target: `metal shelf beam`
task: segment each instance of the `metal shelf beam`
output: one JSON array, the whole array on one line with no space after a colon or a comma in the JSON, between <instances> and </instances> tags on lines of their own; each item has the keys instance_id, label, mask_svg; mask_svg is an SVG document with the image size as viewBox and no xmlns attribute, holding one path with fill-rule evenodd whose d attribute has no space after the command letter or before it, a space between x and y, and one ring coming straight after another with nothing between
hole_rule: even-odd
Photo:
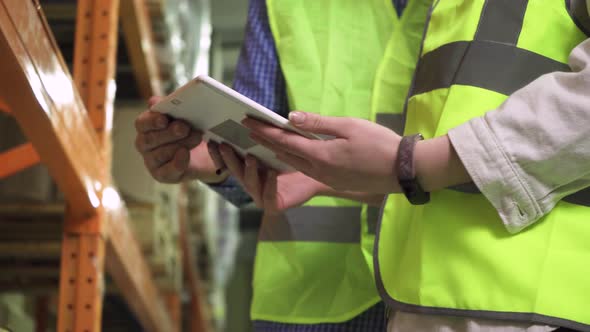
<instances>
[{"instance_id":1,"label":"metal shelf beam","mask_svg":"<svg viewBox=\"0 0 590 332\"><path fill-rule=\"evenodd\" d=\"M153 35L152 35L149 12L144 0L126 0L121 3L120 14L123 32L129 56L135 75L135 80L141 96L146 100L150 97L155 95L159 96L164 94L160 78L160 70L159 65L156 60Z\"/></svg>"},{"instance_id":2,"label":"metal shelf beam","mask_svg":"<svg viewBox=\"0 0 590 332\"><path fill-rule=\"evenodd\" d=\"M0 74L11 80L0 80L0 97L8 106L39 154L60 188L69 199L74 214L81 216L92 214L100 204L98 197L101 183L100 163L96 162L99 146L88 117L61 56L38 9L30 0L1 0L0 5L0 53L2 57L0 64Z\"/></svg>"},{"instance_id":3,"label":"metal shelf beam","mask_svg":"<svg viewBox=\"0 0 590 332\"><path fill-rule=\"evenodd\" d=\"M114 94L113 70L115 54L113 40L116 34L118 0L80 0L93 6L77 13L87 16L89 8L100 11L90 13L104 16L106 21L93 19L88 34L79 35L81 39L93 44L92 39L97 37L96 44L106 48L103 55L95 45L90 47L87 62L96 61L98 65L81 68L80 84L86 80L89 91L82 91L85 100L90 107L90 116L69 73L37 1L29 0L0 0L0 75L11 79L0 80L0 99L12 112L67 200L67 205L62 246L62 261L60 281L59 331L99 331L104 288L103 269L104 263L147 331L172 331L172 322L137 244L129 228L126 210L116 191L110 184L110 151L108 144ZM84 62L84 54L79 61Z\"/></svg>"},{"instance_id":4,"label":"metal shelf beam","mask_svg":"<svg viewBox=\"0 0 590 332\"><path fill-rule=\"evenodd\" d=\"M108 238L106 268L133 311L147 331L174 331L174 325L158 290L154 282L147 264L143 258L141 250L127 221L126 211L122 208L118 210L111 210L107 219Z\"/></svg>"}]
</instances>

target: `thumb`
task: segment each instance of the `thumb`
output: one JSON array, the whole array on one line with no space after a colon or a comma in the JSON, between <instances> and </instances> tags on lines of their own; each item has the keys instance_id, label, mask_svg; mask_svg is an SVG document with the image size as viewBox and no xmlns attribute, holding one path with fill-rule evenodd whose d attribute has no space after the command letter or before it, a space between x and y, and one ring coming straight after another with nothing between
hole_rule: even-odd
<instances>
[{"instance_id":1,"label":"thumb","mask_svg":"<svg viewBox=\"0 0 590 332\"><path fill-rule=\"evenodd\" d=\"M341 117L331 117L323 116L313 113L296 111L289 114L289 119L291 124L298 128L312 133L335 136L338 137L347 137L349 132L348 124L350 119Z\"/></svg>"}]
</instances>

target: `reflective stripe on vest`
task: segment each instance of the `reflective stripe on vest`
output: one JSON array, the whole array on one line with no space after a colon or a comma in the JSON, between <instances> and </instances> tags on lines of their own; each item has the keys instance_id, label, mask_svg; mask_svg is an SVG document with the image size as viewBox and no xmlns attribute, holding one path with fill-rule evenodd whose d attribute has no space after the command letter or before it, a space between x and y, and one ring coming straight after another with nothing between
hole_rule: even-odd
<instances>
[{"instance_id":1,"label":"reflective stripe on vest","mask_svg":"<svg viewBox=\"0 0 590 332\"><path fill-rule=\"evenodd\" d=\"M381 125L386 127L401 135L403 132L404 121L404 117L402 113L376 113L376 122Z\"/></svg>"},{"instance_id":2,"label":"reflective stripe on vest","mask_svg":"<svg viewBox=\"0 0 590 332\"><path fill-rule=\"evenodd\" d=\"M260 231L259 241L266 241L281 242L288 241L311 242L350 243L359 243L361 234L360 223L361 206L349 207L333 207L305 206L303 207L289 209L285 214L274 217L267 217L264 222Z\"/></svg>"},{"instance_id":3,"label":"reflective stripe on vest","mask_svg":"<svg viewBox=\"0 0 590 332\"><path fill-rule=\"evenodd\" d=\"M378 207L369 206L367 210L367 217L368 233L371 234L376 234L377 225L379 220L380 214L380 210L382 210Z\"/></svg>"},{"instance_id":4,"label":"reflective stripe on vest","mask_svg":"<svg viewBox=\"0 0 590 332\"><path fill-rule=\"evenodd\" d=\"M532 52L518 48L512 44L503 44L492 41L476 41L469 42L461 41L445 45L427 54L421 59L417 74L417 79L410 96L428 92L437 89L448 88L452 85L465 85L477 87L497 92L508 96L531 82L535 79L544 74L556 71L571 71L567 65ZM507 75L513 79L507 80Z\"/></svg>"},{"instance_id":5,"label":"reflective stripe on vest","mask_svg":"<svg viewBox=\"0 0 590 332\"><path fill-rule=\"evenodd\" d=\"M590 260L590 248L587 244L590 233L588 202L589 189L566 198L570 204L560 201L552 211L534 225L515 235L509 235L495 211L482 195L467 195L456 190L465 191L469 186L434 192L431 202L423 206L412 206L400 195L390 195L378 226L374 257L377 285L385 300L396 310L428 314L459 316L538 323L590 331L590 299L590 266L584 263ZM405 133L421 132L428 138L445 134L450 129L499 106L507 96L545 73L556 71L570 71L566 64L569 52L586 38L568 15L565 1L535 0L438 0L434 6L412 90L407 97Z\"/></svg>"}]
</instances>

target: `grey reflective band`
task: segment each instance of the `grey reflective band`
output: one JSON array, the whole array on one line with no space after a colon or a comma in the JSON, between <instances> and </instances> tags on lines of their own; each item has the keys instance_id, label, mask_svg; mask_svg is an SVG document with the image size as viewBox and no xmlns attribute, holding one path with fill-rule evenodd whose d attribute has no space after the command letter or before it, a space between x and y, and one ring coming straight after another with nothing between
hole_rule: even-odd
<instances>
[{"instance_id":1,"label":"grey reflective band","mask_svg":"<svg viewBox=\"0 0 590 332\"><path fill-rule=\"evenodd\" d=\"M470 183L462 184L450 187L447 189L451 190L464 193L473 194L481 194L481 192L477 186L472 182Z\"/></svg>"},{"instance_id":2,"label":"grey reflective band","mask_svg":"<svg viewBox=\"0 0 590 332\"><path fill-rule=\"evenodd\" d=\"M585 324L570 320L544 315L534 313L512 312L506 312L482 310L470 310L432 307L410 304L398 301L388 296L384 300L385 304L393 310L411 313L426 315L460 317L474 317L480 319L486 319L502 321L524 322L530 324L538 324L547 325L574 330L570 332L583 331L590 331L590 325ZM385 290L382 280L378 277L376 282L378 290L382 295ZM375 266L375 273L379 273L379 267ZM562 331L562 329L552 330L555 331Z\"/></svg>"},{"instance_id":3,"label":"grey reflective band","mask_svg":"<svg viewBox=\"0 0 590 332\"><path fill-rule=\"evenodd\" d=\"M561 200L572 204L590 207L590 188L586 188L565 197ZM448 189L464 193L473 194L481 194L481 192L474 183L467 183L469 184L464 184L448 188Z\"/></svg>"},{"instance_id":4,"label":"grey reflective band","mask_svg":"<svg viewBox=\"0 0 590 332\"><path fill-rule=\"evenodd\" d=\"M512 45L516 45L522 28L524 17L528 3L528 0L486 0L482 12L474 40L490 41Z\"/></svg>"},{"instance_id":5,"label":"grey reflective band","mask_svg":"<svg viewBox=\"0 0 590 332\"><path fill-rule=\"evenodd\" d=\"M369 206L367 209L367 221L368 231L367 229L368 234L372 234L372 235L376 234L377 224L379 220L380 216L381 209L378 207Z\"/></svg>"},{"instance_id":6,"label":"grey reflective band","mask_svg":"<svg viewBox=\"0 0 590 332\"><path fill-rule=\"evenodd\" d=\"M494 91L506 95L510 95L542 75L548 73L558 71L571 71L567 65L533 52L516 47L521 30L528 3L526 0L486 0L482 12L474 40L470 42L463 41L446 44L422 56L418 65L414 83L409 97L438 89L450 88L453 84L472 86Z\"/></svg>"},{"instance_id":7,"label":"grey reflective band","mask_svg":"<svg viewBox=\"0 0 590 332\"><path fill-rule=\"evenodd\" d=\"M588 36L590 36L590 14L589 14L586 0L566 0L566 4L570 15L577 26L581 30Z\"/></svg>"},{"instance_id":8,"label":"grey reflective band","mask_svg":"<svg viewBox=\"0 0 590 332\"><path fill-rule=\"evenodd\" d=\"M264 217L259 236L259 241L285 242L286 241L309 242L350 243L360 243L361 235L361 207L329 207L305 206L288 210L286 213L280 216L271 218L267 216Z\"/></svg>"},{"instance_id":9,"label":"grey reflective band","mask_svg":"<svg viewBox=\"0 0 590 332\"><path fill-rule=\"evenodd\" d=\"M401 136L403 134L404 122L404 118L403 114L399 113L376 113L376 122L381 125L386 127L392 130Z\"/></svg>"},{"instance_id":10,"label":"grey reflective band","mask_svg":"<svg viewBox=\"0 0 590 332\"><path fill-rule=\"evenodd\" d=\"M586 188L575 193L567 196L562 199L564 201L572 204L590 207L590 188Z\"/></svg>"},{"instance_id":11,"label":"grey reflective band","mask_svg":"<svg viewBox=\"0 0 590 332\"><path fill-rule=\"evenodd\" d=\"M416 75L416 80L410 95L411 96L439 89L449 88L454 84L478 87L506 95L510 95L544 74L557 71L567 72L571 69L565 64L532 52L509 45L485 41L462 41L444 45L426 54L421 58Z\"/></svg>"}]
</instances>

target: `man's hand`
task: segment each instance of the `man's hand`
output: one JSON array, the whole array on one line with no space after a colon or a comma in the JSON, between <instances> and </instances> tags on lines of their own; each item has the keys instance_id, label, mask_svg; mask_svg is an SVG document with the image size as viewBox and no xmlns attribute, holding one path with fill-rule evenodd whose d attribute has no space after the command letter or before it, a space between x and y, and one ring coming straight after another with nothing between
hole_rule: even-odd
<instances>
[{"instance_id":1,"label":"man's hand","mask_svg":"<svg viewBox=\"0 0 590 332\"><path fill-rule=\"evenodd\" d=\"M287 173L279 174L275 171L264 168L257 159L252 156L247 156L244 161L239 157L229 145L223 144L220 146L210 145L210 148L214 150L211 154L218 155L229 171L240 183L246 192L250 195L257 206L265 210L266 213L272 214L276 214L293 207L299 206L318 194L328 189L327 186L299 172Z\"/></svg>"},{"instance_id":2,"label":"man's hand","mask_svg":"<svg viewBox=\"0 0 590 332\"><path fill-rule=\"evenodd\" d=\"M165 115L148 110L137 117L135 124L137 132L136 147L144 159L144 163L151 174L156 180L165 183L178 183L186 180L197 179L207 182L222 182L223 178L215 174L216 167L208 154L207 147L202 141L202 133L194 130L185 122L171 119ZM149 102L150 108L162 98L158 97L152 97Z\"/></svg>"}]
</instances>

